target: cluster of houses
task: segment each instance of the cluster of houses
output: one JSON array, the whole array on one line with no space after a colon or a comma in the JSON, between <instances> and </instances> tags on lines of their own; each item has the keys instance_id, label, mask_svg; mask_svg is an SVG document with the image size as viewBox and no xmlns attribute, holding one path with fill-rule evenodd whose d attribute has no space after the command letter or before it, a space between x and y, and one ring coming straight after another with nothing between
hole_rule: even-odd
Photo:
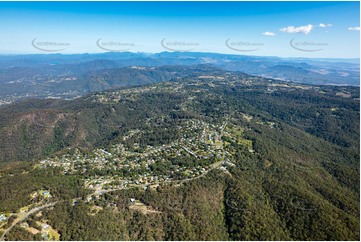
<instances>
[{"instance_id":1,"label":"cluster of houses","mask_svg":"<svg viewBox=\"0 0 361 242\"><path fill-rule=\"evenodd\" d=\"M183 178L193 178L201 175L208 171L212 163L217 160L222 160L226 153L223 149L221 134L225 126L224 122L219 126L194 119L195 120L187 120L178 126L181 132L181 138L168 144L161 145L157 147L147 146L140 152L128 149L121 143L114 145L108 149L96 149L91 152L83 153L77 149L73 152L62 156L44 160L40 162L40 167L62 167L64 174L84 173L92 170L94 174L87 175L85 182L85 187L96 190L121 189L125 187L140 186L144 187L151 186L155 186L165 182L175 181L178 177ZM165 170L161 173L152 169L154 163L161 163L168 162L177 157L181 160L187 160L190 156L205 161L202 166L184 163L181 165L173 165ZM136 134L143 133L138 130L131 130L123 137L126 140ZM97 170L111 171L113 172L100 174L94 173ZM47 193L43 196L52 196ZM124 174L121 176L116 174Z\"/></svg>"}]
</instances>

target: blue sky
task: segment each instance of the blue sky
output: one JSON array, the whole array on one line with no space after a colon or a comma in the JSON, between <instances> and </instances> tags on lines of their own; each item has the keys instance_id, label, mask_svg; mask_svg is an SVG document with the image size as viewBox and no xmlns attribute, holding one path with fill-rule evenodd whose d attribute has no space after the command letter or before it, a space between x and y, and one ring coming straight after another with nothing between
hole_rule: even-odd
<instances>
[{"instance_id":1,"label":"blue sky","mask_svg":"<svg viewBox=\"0 0 361 242\"><path fill-rule=\"evenodd\" d=\"M126 50L134 52L159 52L173 50L185 50L266 56L332 58L359 58L360 46L360 21L359 2L0 2L0 54L49 53L40 49L53 50L60 53L97 53L109 50Z\"/></svg>"}]
</instances>

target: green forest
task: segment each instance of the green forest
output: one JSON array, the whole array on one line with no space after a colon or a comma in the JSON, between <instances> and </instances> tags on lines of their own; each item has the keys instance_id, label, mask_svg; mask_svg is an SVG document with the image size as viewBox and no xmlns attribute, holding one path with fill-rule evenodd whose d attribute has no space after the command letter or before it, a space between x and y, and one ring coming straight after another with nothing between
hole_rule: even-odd
<instances>
[{"instance_id":1,"label":"green forest","mask_svg":"<svg viewBox=\"0 0 361 242\"><path fill-rule=\"evenodd\" d=\"M44 221L59 233L61 240L360 240L359 135L359 89L355 87L317 86L288 83L236 73L209 73L223 78L198 79L189 77L162 83L93 93L71 101L31 99L0 107L0 177L0 213L19 213L21 208L30 204L35 208L39 202L29 197L34 191L47 190L53 195L46 203L56 202L54 206L42 210L39 216L32 214L23 221L33 228L39 226L35 221ZM101 177L136 179L149 172L153 178L170 173L154 187L132 186L122 189L95 193L89 186L85 186L86 181ZM85 157L91 157L97 148L109 152L120 143L121 149L114 163L95 167L90 163L74 163L74 171L65 170L65 166L41 166L43 160L58 162L65 157L77 157L76 148ZM41 233L33 234L21 227L19 222L6 235L5 240L42 240ZM128 154L134 162L122 167L122 154ZM0 233L11 226L16 218L11 216L1 228ZM336 94L341 92L351 94L347 98ZM199 177L188 174L197 170ZM147 156L145 152L157 150ZM114 182L107 185L120 185ZM216 167L218 161L223 165Z\"/></svg>"}]
</instances>

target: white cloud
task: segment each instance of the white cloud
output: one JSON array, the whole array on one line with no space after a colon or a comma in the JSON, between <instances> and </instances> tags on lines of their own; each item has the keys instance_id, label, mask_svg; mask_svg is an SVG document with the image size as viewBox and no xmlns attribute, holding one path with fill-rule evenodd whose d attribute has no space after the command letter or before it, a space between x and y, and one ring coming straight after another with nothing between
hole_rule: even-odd
<instances>
[{"instance_id":1,"label":"white cloud","mask_svg":"<svg viewBox=\"0 0 361 242\"><path fill-rule=\"evenodd\" d=\"M302 33L306 35L307 35L311 32L314 27L313 25L309 24L310 25L296 27L292 26L285 27L280 29L280 31L284 32L285 33L291 33L289 34L296 33Z\"/></svg>"},{"instance_id":2,"label":"white cloud","mask_svg":"<svg viewBox=\"0 0 361 242\"><path fill-rule=\"evenodd\" d=\"M348 30L353 31L360 31L360 27L349 27Z\"/></svg>"},{"instance_id":3,"label":"white cloud","mask_svg":"<svg viewBox=\"0 0 361 242\"><path fill-rule=\"evenodd\" d=\"M272 32L266 31L267 32L263 32L262 35L267 36L276 36L276 34Z\"/></svg>"},{"instance_id":4,"label":"white cloud","mask_svg":"<svg viewBox=\"0 0 361 242\"><path fill-rule=\"evenodd\" d=\"M321 23L317 26L323 28L328 27L332 27L332 24L325 24Z\"/></svg>"}]
</instances>

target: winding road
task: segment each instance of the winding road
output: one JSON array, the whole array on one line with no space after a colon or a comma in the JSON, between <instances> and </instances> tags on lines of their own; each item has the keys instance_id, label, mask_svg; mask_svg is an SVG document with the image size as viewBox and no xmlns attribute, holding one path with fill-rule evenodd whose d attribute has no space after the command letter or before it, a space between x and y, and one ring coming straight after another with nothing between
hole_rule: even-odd
<instances>
[{"instance_id":1,"label":"winding road","mask_svg":"<svg viewBox=\"0 0 361 242\"><path fill-rule=\"evenodd\" d=\"M43 209L54 206L54 205L59 202L54 202L52 203L47 204L34 208L31 210L25 213L22 213L20 214L24 216L20 216L22 217L16 219L12 225L6 230L0 238L0 241L3 241L7 233L14 227L19 223L23 221L29 217L29 216L42 210Z\"/></svg>"}]
</instances>

